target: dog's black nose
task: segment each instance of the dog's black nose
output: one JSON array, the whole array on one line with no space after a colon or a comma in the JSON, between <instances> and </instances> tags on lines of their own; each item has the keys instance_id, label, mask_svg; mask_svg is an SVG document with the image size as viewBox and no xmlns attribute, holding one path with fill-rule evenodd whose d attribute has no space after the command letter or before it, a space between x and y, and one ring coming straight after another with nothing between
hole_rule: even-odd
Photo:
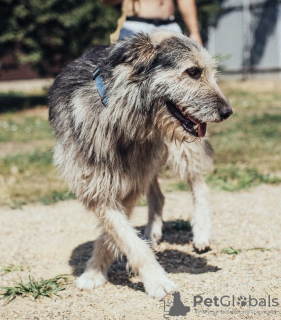
<instances>
[{"instance_id":1,"label":"dog's black nose","mask_svg":"<svg viewBox=\"0 0 281 320\"><path fill-rule=\"evenodd\" d=\"M221 106L219 113L220 111L220 115L222 119L223 120L227 119L229 116L233 114L233 111L231 107L227 105L226 105L222 107Z\"/></svg>"}]
</instances>

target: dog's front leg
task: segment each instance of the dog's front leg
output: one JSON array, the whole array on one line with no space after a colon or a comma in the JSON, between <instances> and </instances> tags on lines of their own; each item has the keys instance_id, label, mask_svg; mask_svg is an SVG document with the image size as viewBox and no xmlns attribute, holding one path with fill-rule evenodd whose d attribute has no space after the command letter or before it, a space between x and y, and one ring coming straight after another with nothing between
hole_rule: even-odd
<instances>
[{"instance_id":1,"label":"dog's front leg","mask_svg":"<svg viewBox=\"0 0 281 320\"><path fill-rule=\"evenodd\" d=\"M189 177L189 182L193 198L194 207L193 216L191 223L193 232L193 242L194 246L197 251L202 252L209 249L209 245L211 229L211 221L208 196L209 192L208 188L201 174L199 174L195 177Z\"/></svg>"},{"instance_id":2,"label":"dog's front leg","mask_svg":"<svg viewBox=\"0 0 281 320\"><path fill-rule=\"evenodd\" d=\"M185 182L189 183L192 192L194 208L192 221L191 221L193 232L193 241L195 249L200 252L207 250L209 247L211 228L211 219L208 196L209 191L204 179L203 173L210 170L212 166L212 149L207 141L198 141L194 143L177 144L172 142L166 141L169 152L168 163L174 171L178 173Z\"/></svg>"},{"instance_id":3,"label":"dog's front leg","mask_svg":"<svg viewBox=\"0 0 281 320\"><path fill-rule=\"evenodd\" d=\"M164 270L156 260L154 254L145 241L139 238L136 232L130 224L125 214L120 210L108 208L100 211L99 218L105 230L112 238L121 252L125 254L128 260L129 265L135 273L139 275L144 284L145 289L149 296L152 297L159 298L164 296L169 292L173 291L176 287L172 281L168 279Z\"/></svg>"},{"instance_id":4,"label":"dog's front leg","mask_svg":"<svg viewBox=\"0 0 281 320\"><path fill-rule=\"evenodd\" d=\"M145 238L151 241L152 247L156 246L161 239L162 235L162 212L164 204L164 197L161 191L157 179L157 175L153 180L150 186L149 190L147 194L148 212L148 223L145 230Z\"/></svg>"}]
</instances>

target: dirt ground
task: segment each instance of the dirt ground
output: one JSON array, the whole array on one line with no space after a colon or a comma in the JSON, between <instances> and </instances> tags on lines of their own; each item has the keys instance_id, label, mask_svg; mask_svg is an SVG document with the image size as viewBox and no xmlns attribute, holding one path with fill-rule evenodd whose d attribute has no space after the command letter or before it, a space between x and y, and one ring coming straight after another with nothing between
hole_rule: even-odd
<instances>
[{"instance_id":1,"label":"dirt ground","mask_svg":"<svg viewBox=\"0 0 281 320\"><path fill-rule=\"evenodd\" d=\"M211 201L213 224L213 232L212 251L199 255L192 250L192 232L181 231L177 232L167 223L163 241L156 249L158 259L168 273L171 279L178 284L181 300L186 306L190 306L190 311L186 316L165 316L167 319L281 319L281 259L280 255L281 241L280 237L281 225L281 185L275 186L262 185L249 191L232 193L220 191L211 191ZM26 206L21 210L14 210L7 208L0 208L1 237L0 248L0 266L22 263L26 271L1 274L0 286L13 285L13 280L19 281L19 276L26 281L30 272L36 279L53 277L59 274L71 274L78 275L82 272L94 241L100 232L95 228L95 217L90 213L85 211L77 201L66 201L50 206L34 205ZM164 319L165 312L164 302L148 298L138 278L127 274L124 261L118 261L110 268L109 282L102 287L92 291L80 291L71 284L61 293L61 297L47 298L35 301L26 297L18 297L9 304L0 301L0 320L23 319L38 320L65 319L69 320L134 319ZM192 202L190 194L183 192L166 193L164 220L187 219L192 214ZM234 306L217 306L193 305L194 297L199 295L204 299L227 296L221 301L225 304L234 295ZM146 207L136 207L132 222L134 226L143 226L146 222ZM220 252L225 246L244 250L236 255L230 255ZM248 300L246 306L237 305L241 295ZM268 306L268 299L278 301L278 306ZM251 305L255 304L255 299L264 306L248 306L251 295ZM271 250L265 251L256 248L265 248Z\"/></svg>"}]
</instances>

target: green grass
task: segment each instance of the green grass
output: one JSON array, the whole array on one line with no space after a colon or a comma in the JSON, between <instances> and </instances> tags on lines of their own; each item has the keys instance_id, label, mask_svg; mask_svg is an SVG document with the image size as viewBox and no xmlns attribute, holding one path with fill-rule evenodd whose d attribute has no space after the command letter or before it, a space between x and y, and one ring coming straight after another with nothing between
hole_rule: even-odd
<instances>
[{"instance_id":1,"label":"green grass","mask_svg":"<svg viewBox=\"0 0 281 320\"><path fill-rule=\"evenodd\" d=\"M242 250L240 249L235 249L232 247L227 247L229 248L224 248L220 251L223 253L225 253L229 255L236 255L240 253L241 253Z\"/></svg>"},{"instance_id":2,"label":"green grass","mask_svg":"<svg viewBox=\"0 0 281 320\"><path fill-rule=\"evenodd\" d=\"M0 287L1 292L0 295L1 299L6 299L8 303L14 299L18 296L26 296L31 297L35 300L42 297L47 297L51 298L53 295L60 296L57 294L61 291L65 290L65 286L70 283L70 275L59 275L51 279L36 281L33 276L29 275L29 280L26 284L21 280L18 282L14 282L14 286L8 287Z\"/></svg>"},{"instance_id":3,"label":"green grass","mask_svg":"<svg viewBox=\"0 0 281 320\"><path fill-rule=\"evenodd\" d=\"M42 151L34 150L33 152L23 154L9 155L3 158L0 158L0 167L2 178L2 185L0 185L0 189L2 189L0 196L0 203L8 205L12 208L20 208L29 202L40 202L46 205L54 203L63 200L71 199L75 198L73 194L68 192L68 189L64 181L60 178L56 168L53 166L52 159L52 150Z\"/></svg>"},{"instance_id":4,"label":"green grass","mask_svg":"<svg viewBox=\"0 0 281 320\"><path fill-rule=\"evenodd\" d=\"M73 194L69 192L66 183L61 179L57 170L53 165L52 158L53 154L52 150L54 143L54 137L48 121L48 111L47 107L31 108L18 107L16 104L15 109L25 109L19 111L11 112L11 111L0 113L0 205L7 205L13 208L20 208L24 205L31 202L39 202L46 205L60 201L75 198ZM1 98L4 96L0 94L0 104L2 112ZM18 99L21 95L16 93L15 95ZM6 98L12 96L10 93Z\"/></svg>"},{"instance_id":5,"label":"green grass","mask_svg":"<svg viewBox=\"0 0 281 320\"><path fill-rule=\"evenodd\" d=\"M230 191L244 190L262 184L276 184L281 182L281 138L281 96L279 84L268 88L260 85L256 88L255 83L249 87L247 83L229 82L222 82L221 86L234 109L234 114L228 119L222 123L208 124L209 139L215 152L215 171L207 176L207 182L211 188ZM34 202L40 202L44 204L51 204L62 200L71 199L75 196L68 192L68 188L52 164L52 150L54 143L54 136L48 122L48 111L46 107L34 107L46 103L44 94L37 96L33 95L27 96L20 93L10 93L8 94L0 94L0 205L8 205L13 208L20 208L27 203ZM188 191L186 184L176 179L170 171L164 171L161 183L163 191ZM145 200L141 200L140 205L146 205Z\"/></svg>"},{"instance_id":6,"label":"green grass","mask_svg":"<svg viewBox=\"0 0 281 320\"><path fill-rule=\"evenodd\" d=\"M39 197L38 198L38 199L42 204L47 205L48 205L61 201L73 199L76 199L76 195L71 192L67 191L62 191L52 190L49 194L45 194Z\"/></svg>"},{"instance_id":7,"label":"green grass","mask_svg":"<svg viewBox=\"0 0 281 320\"><path fill-rule=\"evenodd\" d=\"M243 163L247 163L264 168L266 167L272 170L280 168L280 166L275 159L271 164L267 163L270 158L281 151L281 142L279 138L281 134L281 126L279 125L281 120L281 114L272 115L265 113L259 116L254 114L255 115L239 114L238 112L225 122L226 123L218 124L215 129L213 123L211 126L211 137L210 139L216 151L216 159L217 163L228 163L235 164L238 162Z\"/></svg>"},{"instance_id":8,"label":"green grass","mask_svg":"<svg viewBox=\"0 0 281 320\"><path fill-rule=\"evenodd\" d=\"M177 220L172 222L172 228L178 231L182 231L180 230L187 231L191 231L191 226L190 221L186 220L188 221L182 220Z\"/></svg>"},{"instance_id":9,"label":"green grass","mask_svg":"<svg viewBox=\"0 0 281 320\"><path fill-rule=\"evenodd\" d=\"M215 171L207 177L207 181L211 187L230 191L234 191L246 189L263 183L270 184L280 183L281 179L278 176L281 171L281 163L280 159L281 155L281 128L280 124L281 120L281 95L277 85L274 89L268 89L261 90L255 87L255 82L251 88L245 89L243 83L235 86L235 90L231 88L231 83L222 83L223 91L229 99L235 113L228 119L222 123L208 125L209 139L215 151Z\"/></svg>"},{"instance_id":10,"label":"green grass","mask_svg":"<svg viewBox=\"0 0 281 320\"><path fill-rule=\"evenodd\" d=\"M189 189L188 185L184 182L182 181L180 181L176 183L174 187L176 189L174 190L183 191L188 191Z\"/></svg>"},{"instance_id":11,"label":"green grass","mask_svg":"<svg viewBox=\"0 0 281 320\"><path fill-rule=\"evenodd\" d=\"M141 206L147 206L147 202L146 198L141 198L138 202L138 204L136 205Z\"/></svg>"},{"instance_id":12,"label":"green grass","mask_svg":"<svg viewBox=\"0 0 281 320\"><path fill-rule=\"evenodd\" d=\"M14 264L9 264L7 265L2 267L2 270L1 268L0 272L6 273L10 273L15 272L24 271L23 265L21 264L16 265Z\"/></svg>"},{"instance_id":13,"label":"green grass","mask_svg":"<svg viewBox=\"0 0 281 320\"><path fill-rule=\"evenodd\" d=\"M45 173L46 169L50 169L52 166L52 150L44 151L35 150L29 153L23 154L9 155L2 158L0 160L1 173L4 175L13 173L18 174L28 174L27 168L30 168L34 172L41 174Z\"/></svg>"},{"instance_id":14,"label":"green grass","mask_svg":"<svg viewBox=\"0 0 281 320\"><path fill-rule=\"evenodd\" d=\"M270 251L271 250L266 248L260 247L256 247L245 249L236 249L232 247L226 247L228 248L224 248L220 251L223 253L230 255L236 255L242 252L243 251L262 251L262 252L266 251Z\"/></svg>"},{"instance_id":15,"label":"green grass","mask_svg":"<svg viewBox=\"0 0 281 320\"><path fill-rule=\"evenodd\" d=\"M255 250L259 251L263 251L261 252L267 251L271 251L271 249L269 249L261 247L254 247L252 248L246 249L246 251L257 251Z\"/></svg>"},{"instance_id":16,"label":"green grass","mask_svg":"<svg viewBox=\"0 0 281 320\"><path fill-rule=\"evenodd\" d=\"M217 167L212 174L207 176L207 183L212 187L218 189L229 191L237 191L245 189L249 189L251 187L256 186L263 183L268 184L273 184L280 183L281 179L278 177L260 173L257 168L240 168L234 165L229 165L227 166Z\"/></svg>"},{"instance_id":17,"label":"green grass","mask_svg":"<svg viewBox=\"0 0 281 320\"><path fill-rule=\"evenodd\" d=\"M210 135L210 140L215 151L216 168L227 165L234 165L240 168L255 168L262 174L267 174L281 171L281 164L280 160L281 150L281 128L280 124L281 118L281 97L280 90L260 92L253 87L253 92L246 92L241 89L233 91L226 83L223 88L233 107L234 113L229 119L219 124L209 124L208 127Z\"/></svg>"},{"instance_id":18,"label":"green grass","mask_svg":"<svg viewBox=\"0 0 281 320\"><path fill-rule=\"evenodd\" d=\"M21 119L14 119L14 114L10 112L7 116L5 120L0 121L0 128L1 132L0 139L0 143L9 141L18 143L25 142L29 142L30 139L40 141L48 139L53 139L53 135L50 127L48 122L37 116L25 117Z\"/></svg>"}]
</instances>

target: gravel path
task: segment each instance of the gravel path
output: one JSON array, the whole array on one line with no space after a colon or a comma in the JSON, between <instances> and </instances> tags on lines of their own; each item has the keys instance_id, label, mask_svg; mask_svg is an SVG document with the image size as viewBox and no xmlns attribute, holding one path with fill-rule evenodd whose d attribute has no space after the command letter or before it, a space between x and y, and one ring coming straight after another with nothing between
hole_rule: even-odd
<instances>
[{"instance_id":1,"label":"gravel path","mask_svg":"<svg viewBox=\"0 0 281 320\"><path fill-rule=\"evenodd\" d=\"M211 191L211 202L213 217L213 234L212 251L199 255L194 252L191 242L192 236L191 232L176 232L167 224L164 240L156 249L158 258L172 280L178 284L181 300L186 306L190 306L190 311L185 317L165 316L172 319L281 319L281 282L280 278L281 266L280 250L281 246L280 234L281 228L281 186L270 186L264 185L247 191L232 193L217 191ZM21 277L25 282L28 278L29 271L36 279L53 277L65 273L78 275L83 270L86 260L90 253L92 244L100 232L95 229L95 218L89 213L84 211L80 204L75 201L68 201L49 206L34 205L24 207L22 211L0 208L1 239L0 246L0 266L22 263L25 268L23 272L1 274L0 286L11 285ZM45 298L39 301L34 301L26 297L18 297L9 304L0 302L0 320L26 319L37 320L65 319L69 320L132 319L164 319L164 309L163 302L148 298L144 292L143 287L138 278L132 275L128 276L125 270L125 262L120 261L112 266L109 276L109 282L103 287L90 292L80 291L71 285L61 293L61 297ZM192 209L191 195L184 192L172 192L166 194L166 202L164 216L165 221L186 218L191 215ZM194 297L199 295L204 299L224 296L235 297L235 306L213 306L199 305L195 308L193 304ZM132 222L136 226L143 226L146 222L146 207L137 207ZM249 294L253 305L256 301L267 306L250 307L248 303L242 307L237 304L239 296L244 296L249 302ZM225 246L244 250L236 255L228 255L220 252ZM272 304L272 299L279 302L280 306L268 306L269 294ZM266 248L271 250L265 251L253 248ZM224 298L223 303L227 302L228 298Z\"/></svg>"}]
</instances>

